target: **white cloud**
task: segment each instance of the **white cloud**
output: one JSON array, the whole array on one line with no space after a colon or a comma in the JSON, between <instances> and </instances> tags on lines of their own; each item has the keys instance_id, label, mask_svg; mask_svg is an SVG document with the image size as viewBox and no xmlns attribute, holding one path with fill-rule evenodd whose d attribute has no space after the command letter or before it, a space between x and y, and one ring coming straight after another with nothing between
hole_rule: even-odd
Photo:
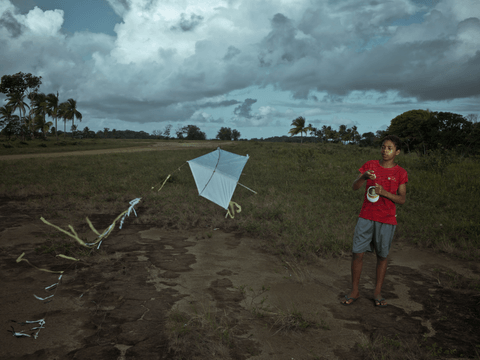
<instances>
[{"instance_id":1,"label":"white cloud","mask_svg":"<svg viewBox=\"0 0 480 360\"><path fill-rule=\"evenodd\" d=\"M456 45L456 50L458 57L463 58L470 58L474 56L476 52L480 50L480 19L475 17L465 19L458 24L457 37L458 41Z\"/></svg>"},{"instance_id":2,"label":"white cloud","mask_svg":"<svg viewBox=\"0 0 480 360\"><path fill-rule=\"evenodd\" d=\"M27 15L17 15L17 20L21 23L33 33L36 35L49 37L52 36L58 36L62 25L64 20L63 19L64 14L63 10L57 10L42 11L40 8L36 7L33 10L29 11Z\"/></svg>"},{"instance_id":3,"label":"white cloud","mask_svg":"<svg viewBox=\"0 0 480 360\"><path fill-rule=\"evenodd\" d=\"M435 9L445 14L449 14L450 20L456 23L460 22L466 19L474 17L480 18L480 2L476 0L442 0L436 4Z\"/></svg>"}]
</instances>

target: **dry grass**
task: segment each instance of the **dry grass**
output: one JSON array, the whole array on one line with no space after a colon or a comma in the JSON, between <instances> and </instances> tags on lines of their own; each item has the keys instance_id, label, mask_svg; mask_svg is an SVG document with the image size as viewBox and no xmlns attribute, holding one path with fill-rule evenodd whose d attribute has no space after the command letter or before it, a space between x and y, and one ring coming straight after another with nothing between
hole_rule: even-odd
<instances>
[{"instance_id":1,"label":"dry grass","mask_svg":"<svg viewBox=\"0 0 480 360\"><path fill-rule=\"evenodd\" d=\"M192 307L191 312L189 313L180 312L177 308L172 309L166 323L167 334L169 341L169 352L179 359L206 359L210 358L227 359L231 359L230 353L231 349L235 347L235 324L233 324L225 310L223 311L217 310L209 304L202 304L198 307Z\"/></svg>"},{"instance_id":2,"label":"dry grass","mask_svg":"<svg viewBox=\"0 0 480 360\"><path fill-rule=\"evenodd\" d=\"M305 314L300 311L294 306L290 309L284 310L277 308L276 311L269 313L270 317L269 320L273 329L276 329L274 335L280 332L300 332L315 329L319 329L328 330L329 328L328 324L322 320L318 322L314 320L315 314Z\"/></svg>"},{"instance_id":3,"label":"dry grass","mask_svg":"<svg viewBox=\"0 0 480 360\"><path fill-rule=\"evenodd\" d=\"M473 278L467 275L460 274L450 269L437 269L439 268L433 270L437 280L438 284L447 289L458 290L460 289L471 290L478 292L480 292L480 277L477 275Z\"/></svg>"},{"instance_id":4,"label":"dry grass","mask_svg":"<svg viewBox=\"0 0 480 360\"><path fill-rule=\"evenodd\" d=\"M243 302L244 307L252 313L255 317L263 319L274 331L274 335L280 332L295 332L316 329L329 329L328 325L322 320L319 322L315 320L317 314L304 314L293 304L291 308L286 309L282 309L278 307L273 308L268 303L268 295L269 287L263 286L260 289L256 290L251 287L246 285L241 285L238 289L244 297Z\"/></svg>"},{"instance_id":5,"label":"dry grass","mask_svg":"<svg viewBox=\"0 0 480 360\"><path fill-rule=\"evenodd\" d=\"M453 349L445 349L435 343L427 345L424 339L415 337L405 338L400 338L397 336L379 336L373 339L367 339L361 344L359 344L359 352L362 359L369 360L428 360L442 358L458 358L457 350ZM476 353L475 359L480 359L480 354Z\"/></svg>"}]
</instances>

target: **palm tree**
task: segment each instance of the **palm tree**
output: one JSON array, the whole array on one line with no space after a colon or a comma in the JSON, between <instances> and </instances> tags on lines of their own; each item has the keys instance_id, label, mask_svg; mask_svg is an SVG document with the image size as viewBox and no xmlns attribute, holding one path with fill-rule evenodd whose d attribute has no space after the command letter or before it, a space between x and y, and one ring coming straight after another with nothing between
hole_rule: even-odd
<instances>
[{"instance_id":1,"label":"palm tree","mask_svg":"<svg viewBox=\"0 0 480 360\"><path fill-rule=\"evenodd\" d=\"M352 137L355 144L358 144L361 137L359 133L358 134L358 129L355 125L353 126L352 127Z\"/></svg>"},{"instance_id":2,"label":"palm tree","mask_svg":"<svg viewBox=\"0 0 480 360\"><path fill-rule=\"evenodd\" d=\"M46 121L45 117L37 116L35 119L35 130L39 130L42 131L44 139L46 139L48 131L53 124L51 121Z\"/></svg>"},{"instance_id":3,"label":"palm tree","mask_svg":"<svg viewBox=\"0 0 480 360\"><path fill-rule=\"evenodd\" d=\"M35 123L39 123L43 124L46 123L46 116L49 112L48 104L46 95L42 93L30 93L29 97L32 103L32 108L30 112L34 120L32 124L33 128L32 130L34 131L38 129Z\"/></svg>"},{"instance_id":4,"label":"palm tree","mask_svg":"<svg viewBox=\"0 0 480 360\"><path fill-rule=\"evenodd\" d=\"M20 121L22 118L22 110L23 112L25 117L25 111L26 113L25 107L29 108L28 104L24 101L25 99L25 95L21 93L17 92L15 93L11 93L7 95L8 103L7 101L7 106L11 106L13 112L17 109L19 109L20 115ZM24 134L22 134L23 140L25 140L25 138ZM24 125L26 128L26 123L24 118Z\"/></svg>"},{"instance_id":5,"label":"palm tree","mask_svg":"<svg viewBox=\"0 0 480 360\"><path fill-rule=\"evenodd\" d=\"M326 142L327 138L327 126L325 125L323 125L320 131L320 132L322 139L322 143L325 142Z\"/></svg>"},{"instance_id":6,"label":"palm tree","mask_svg":"<svg viewBox=\"0 0 480 360\"><path fill-rule=\"evenodd\" d=\"M72 120L72 128L74 125L74 118L78 118L76 119L80 121L82 120L82 115L76 108L76 102L73 98L66 100L68 101L64 103L66 107L66 119L71 120ZM72 133L72 138L73 136L73 131Z\"/></svg>"},{"instance_id":7,"label":"palm tree","mask_svg":"<svg viewBox=\"0 0 480 360\"><path fill-rule=\"evenodd\" d=\"M1 122L3 123L4 122L8 124L8 123L13 120L17 120L20 118L16 115L13 115L14 110L13 110L12 106L8 106L8 105L0 108L0 119L4 120Z\"/></svg>"},{"instance_id":8,"label":"palm tree","mask_svg":"<svg viewBox=\"0 0 480 360\"><path fill-rule=\"evenodd\" d=\"M309 124L307 128L307 132L308 130L309 132L311 134L309 135L314 137L314 141L316 144L316 139L318 135L318 129L312 126L312 124Z\"/></svg>"},{"instance_id":9,"label":"palm tree","mask_svg":"<svg viewBox=\"0 0 480 360\"><path fill-rule=\"evenodd\" d=\"M58 141L57 125L57 121L59 108L59 104L58 91L56 95L52 93L51 93L47 95L46 99L48 106L49 114L55 121L55 131L56 141Z\"/></svg>"},{"instance_id":10,"label":"palm tree","mask_svg":"<svg viewBox=\"0 0 480 360\"><path fill-rule=\"evenodd\" d=\"M21 125L22 134L25 135L29 135L34 138L35 124L35 117L32 111L30 111L24 118L24 124Z\"/></svg>"},{"instance_id":11,"label":"palm tree","mask_svg":"<svg viewBox=\"0 0 480 360\"><path fill-rule=\"evenodd\" d=\"M299 117L292 121L292 122L291 126L295 126L288 132L292 136L297 135L299 132L301 135L301 143L303 143L303 133L307 133L307 131L312 131L312 126L310 125L306 127L305 124L305 118L301 117Z\"/></svg>"},{"instance_id":12,"label":"palm tree","mask_svg":"<svg viewBox=\"0 0 480 360\"><path fill-rule=\"evenodd\" d=\"M18 126L19 119L20 119L18 115L13 115L14 109L10 106L2 106L4 107L0 107L0 126L4 126L4 130L3 128L4 133L8 138L9 141L11 136L15 131L15 130Z\"/></svg>"},{"instance_id":13,"label":"palm tree","mask_svg":"<svg viewBox=\"0 0 480 360\"><path fill-rule=\"evenodd\" d=\"M64 122L64 138L65 140L66 132L66 128L67 114L67 110L68 106L67 102L62 102L64 103L59 104L57 115L57 116L62 118Z\"/></svg>"}]
</instances>

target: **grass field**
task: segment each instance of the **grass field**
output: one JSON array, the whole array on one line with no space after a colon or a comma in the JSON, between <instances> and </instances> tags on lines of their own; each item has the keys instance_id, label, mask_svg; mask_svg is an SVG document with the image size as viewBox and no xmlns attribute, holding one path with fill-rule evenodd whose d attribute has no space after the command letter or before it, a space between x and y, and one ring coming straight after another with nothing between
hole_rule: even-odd
<instances>
[{"instance_id":1,"label":"grass field","mask_svg":"<svg viewBox=\"0 0 480 360\"><path fill-rule=\"evenodd\" d=\"M350 186L359 173L358 169L366 160L379 159L379 150L339 144L289 144L244 141L235 143L222 149L251 156L240 179L241 183L258 192L254 194L239 185L232 199L242 206L242 211L233 219L225 218L225 210L198 195L188 164L176 171L185 161L206 154L210 149L187 148L180 151L162 151L0 161L0 196L22 197L27 203L42 210L42 216L51 222L69 212L82 215L78 222L93 213L112 214L112 219L127 208L130 200L141 196L142 201L137 207L138 218L130 221L174 229L200 228L206 231L216 228L242 231L260 239L263 246L274 253L305 259L312 259L318 256L335 256L350 252L352 237L363 199L363 190L353 191ZM402 154L395 159L409 174L406 204L397 206L398 224L394 241L405 241L451 254L464 259L480 259L479 192L480 165L478 159L470 158L406 155ZM51 140L46 147L36 146L35 152L70 150L75 147L83 150L138 145L138 140L78 140L77 145L55 146ZM0 145L0 155L28 152L32 150L31 144L7 149ZM173 175L161 191L156 191L169 173Z\"/></svg>"}]
</instances>

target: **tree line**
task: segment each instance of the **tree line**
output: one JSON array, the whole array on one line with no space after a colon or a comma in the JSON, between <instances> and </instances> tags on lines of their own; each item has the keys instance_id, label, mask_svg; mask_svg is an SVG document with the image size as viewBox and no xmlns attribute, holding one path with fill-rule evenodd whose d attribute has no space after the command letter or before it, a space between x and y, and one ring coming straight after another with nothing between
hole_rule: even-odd
<instances>
[{"instance_id":1,"label":"tree line","mask_svg":"<svg viewBox=\"0 0 480 360\"><path fill-rule=\"evenodd\" d=\"M459 114L447 112L437 112L428 110L410 110L392 119L391 123L385 132L387 134L395 134L401 139L407 152L414 151L421 154L426 154L430 151L454 151L464 155L469 154L476 154L480 153L480 125L478 122L478 114L469 114L465 117Z\"/></svg>"},{"instance_id":2,"label":"tree line","mask_svg":"<svg viewBox=\"0 0 480 360\"><path fill-rule=\"evenodd\" d=\"M356 144L363 146L379 146L382 139L387 135L396 135L401 139L406 152L416 152L420 154L426 154L430 151L455 151L463 154L470 153L475 154L480 153L480 127L477 114L462 115L448 112L436 112L428 110L412 110L405 112L391 120L389 127L385 130L379 130L375 133L369 132L359 134L355 125L348 129L346 125L340 125L338 130L333 129L329 126L324 126L320 129L315 128L310 123L307 127L305 118L299 117L292 121L291 128L288 133L292 136L300 134L303 143L303 134L309 134L314 141L329 142L338 142Z\"/></svg>"},{"instance_id":3,"label":"tree line","mask_svg":"<svg viewBox=\"0 0 480 360\"><path fill-rule=\"evenodd\" d=\"M199 127L195 125L189 125L185 126L179 126L175 131L176 139L193 140L206 140L207 138L205 133L201 131ZM235 141L239 141L241 134L238 130L227 127L221 127L217 134L215 138L219 140L228 141L228 140ZM154 130L153 135L161 139L171 139L172 124L168 124L164 130Z\"/></svg>"},{"instance_id":4,"label":"tree line","mask_svg":"<svg viewBox=\"0 0 480 360\"><path fill-rule=\"evenodd\" d=\"M57 123L58 118L64 120L64 137L66 132L66 122L72 120L72 132L77 128L74 124L75 119L81 121L82 115L77 109L76 100L71 98L64 102L60 103L58 94L51 93L49 94L39 93L38 90L41 84L41 76L35 76L29 73L27 74L20 72L13 75L6 75L2 76L0 84L0 92L6 94L7 105L0 107L0 127L4 129L2 131L9 139L14 135L19 136L24 140L27 138L34 138L39 132L45 139L54 122L47 121L47 115L51 117L55 122L55 135L58 142ZM20 116L13 114L17 109L19 112ZM30 105L26 102L30 100Z\"/></svg>"},{"instance_id":5,"label":"tree line","mask_svg":"<svg viewBox=\"0 0 480 360\"><path fill-rule=\"evenodd\" d=\"M368 132L360 135L356 126L350 128L345 125L340 125L338 130L334 129L330 126L323 125L322 128L313 127L312 124L306 125L306 121L304 117L299 117L292 121L291 126L293 126L288 133L292 136L300 134L301 136L301 144L303 141L303 134L309 134L311 139L315 141L336 143L341 142L345 144L349 143L354 144L358 144L364 146L374 146L380 135L381 131L377 131L377 135L371 132Z\"/></svg>"}]
</instances>

